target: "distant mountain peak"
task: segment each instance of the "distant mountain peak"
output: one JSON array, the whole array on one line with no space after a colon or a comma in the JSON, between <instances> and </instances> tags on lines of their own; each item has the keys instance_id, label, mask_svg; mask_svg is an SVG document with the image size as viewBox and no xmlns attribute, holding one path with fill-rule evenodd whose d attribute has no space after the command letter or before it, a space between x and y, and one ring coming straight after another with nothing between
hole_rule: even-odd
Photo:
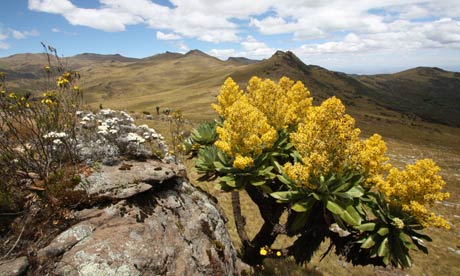
<instances>
[{"instance_id":1,"label":"distant mountain peak","mask_svg":"<svg viewBox=\"0 0 460 276\"><path fill-rule=\"evenodd\" d=\"M283 52L285 51L278 50L267 60L276 63L283 63L291 67L299 68L303 71L307 71L308 70L307 65L300 60L293 52L289 51Z\"/></svg>"},{"instance_id":2,"label":"distant mountain peak","mask_svg":"<svg viewBox=\"0 0 460 276\"><path fill-rule=\"evenodd\" d=\"M194 55L201 56L209 57L211 56L197 49L192 49L194 50L191 50L184 55L187 56Z\"/></svg>"},{"instance_id":3,"label":"distant mountain peak","mask_svg":"<svg viewBox=\"0 0 460 276\"><path fill-rule=\"evenodd\" d=\"M271 58L280 58L288 60L291 60L300 61L300 60L293 52L289 51L283 52L285 51L277 50L272 56Z\"/></svg>"}]
</instances>

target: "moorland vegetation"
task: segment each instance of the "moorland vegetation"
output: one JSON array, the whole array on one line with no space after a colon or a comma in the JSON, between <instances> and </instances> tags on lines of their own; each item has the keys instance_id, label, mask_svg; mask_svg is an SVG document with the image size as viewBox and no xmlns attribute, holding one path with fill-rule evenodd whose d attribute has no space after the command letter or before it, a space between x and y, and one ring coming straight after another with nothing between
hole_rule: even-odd
<instances>
[{"instance_id":1,"label":"moorland vegetation","mask_svg":"<svg viewBox=\"0 0 460 276\"><path fill-rule=\"evenodd\" d=\"M352 264L388 266L407 268L411 266L413 248L428 253L426 241L431 241L431 237L422 231L430 227L449 228L451 224L442 216L434 213L430 208L449 197L447 192L442 191L445 183L439 173L440 168L430 159L418 160L402 169L391 164L384 139L378 133L364 140L352 116L346 114L343 102L336 97L323 97L324 101L316 103L303 83L282 76L277 84L272 80L252 77L245 92L230 78L225 81L213 106L218 119L198 126L185 141L184 148L193 158L201 181L217 179L219 189L231 193L232 211L241 245L241 255L244 261L253 265L260 265L267 259L294 259L299 264L309 263L324 241L331 242L326 252L333 250ZM0 118L0 165L3 169L0 176L0 206L3 214L21 212L26 204L30 190L47 205L63 202L62 193L78 184L82 169L76 147L77 111L83 109L83 95L78 83L80 76L78 72L65 69L53 47L47 47L48 64L41 68L46 84L41 94L31 94L26 91L17 93L10 91L5 80L5 75L1 73ZM247 193L262 219L254 235L248 234L240 200ZM168 117L174 153L178 154L183 137L180 129L183 123L182 114L175 112ZM275 242L279 236L292 237L291 243L281 246ZM51 64L55 57L58 63Z\"/></svg>"}]
</instances>

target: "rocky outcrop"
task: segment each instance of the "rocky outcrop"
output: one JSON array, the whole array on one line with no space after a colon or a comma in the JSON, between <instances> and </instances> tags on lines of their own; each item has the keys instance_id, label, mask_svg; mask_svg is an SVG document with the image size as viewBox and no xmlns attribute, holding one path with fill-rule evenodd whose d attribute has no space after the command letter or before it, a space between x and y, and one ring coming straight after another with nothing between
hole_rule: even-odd
<instances>
[{"instance_id":1,"label":"rocky outcrop","mask_svg":"<svg viewBox=\"0 0 460 276\"><path fill-rule=\"evenodd\" d=\"M100 195L111 200L111 203L78 211L73 214L79 222L59 235L47 246L38 251L33 263L39 264L34 269L54 275L123 275L127 276L142 275L239 275L246 267L238 258L225 225L227 220L212 197L192 186L185 178L177 175L182 169L177 165L163 163L151 160L147 162L132 161L116 167L102 165L98 171L84 177L85 185L79 185L80 189L87 185L87 192L92 195ZM18 272L11 275L22 275L27 265L24 259L11 261L0 269L0 275L6 271L10 271L13 266ZM29 270L29 275L35 275ZM128 169L118 170L123 167Z\"/></svg>"},{"instance_id":2,"label":"rocky outcrop","mask_svg":"<svg viewBox=\"0 0 460 276\"><path fill-rule=\"evenodd\" d=\"M152 155L146 154L141 157L135 154L145 152L144 142L150 139L160 143L160 148L168 158L162 137L146 126L136 127L126 114L121 114L108 111L103 111L109 118L103 119L91 113L81 114L83 129L99 129L97 135L80 135L79 147L81 156L91 156L87 169L80 175L81 181L75 189L87 194L93 203L84 209L74 211L72 215L75 219L76 223L53 239L49 244L29 256L7 261L0 263L0 275L92 275L122 275L126 276L149 275L240 275L242 271L249 268L238 259L225 224L227 220L213 197L191 185L186 178L184 167L169 160L151 159Z\"/></svg>"}]
</instances>

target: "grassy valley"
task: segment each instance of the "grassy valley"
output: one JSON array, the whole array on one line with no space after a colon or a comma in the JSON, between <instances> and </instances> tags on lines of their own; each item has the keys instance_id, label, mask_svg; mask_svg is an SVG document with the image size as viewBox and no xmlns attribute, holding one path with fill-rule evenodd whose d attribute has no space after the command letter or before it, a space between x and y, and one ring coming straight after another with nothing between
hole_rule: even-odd
<instances>
[{"instance_id":1,"label":"grassy valley","mask_svg":"<svg viewBox=\"0 0 460 276\"><path fill-rule=\"evenodd\" d=\"M292 53L278 51L270 58L259 62L238 57L223 61L194 49L186 54L165 53L142 59L135 59L114 55L83 54L63 59L69 68L80 71L82 78L80 84L88 105L96 109L100 106L137 112L140 122L147 123L167 136L169 132L167 123L154 114L155 120L142 120L142 112L155 113L156 106L182 111L185 117L195 124L207 120L211 120L216 116L210 105L214 102L220 86L229 75L243 88L252 75L277 80L283 75L301 81L310 89L316 104L333 95L342 100L366 137L376 132L382 134L387 142L390 157L399 168L417 159L432 158L443 168L442 175L447 182L446 190L452 193L447 205L435 205L435 210L446 217L453 224L450 231L436 229L428 230L435 242L428 244L430 255L414 254L414 267L406 271L366 267L354 268L331 255L319 263L319 254L306 270L293 268L292 275L302 275L308 271L313 275L452 275L459 274L460 270L457 266L460 256L455 250L460 251L460 218L458 214L460 206L460 73L450 72L435 68L421 67L394 74L359 76L330 71L318 66L305 64ZM43 66L47 63L45 54L22 54L0 59L0 71L6 72L8 88L23 93L30 92L34 94L43 87ZM186 161L189 168L189 176L195 184L215 195L230 219L229 228L236 242L237 234L232 220L230 196L215 189L213 182L198 182L192 162ZM243 203L250 234L255 233L260 222L249 199L245 196ZM277 264L273 264L279 270L285 269Z\"/></svg>"}]
</instances>

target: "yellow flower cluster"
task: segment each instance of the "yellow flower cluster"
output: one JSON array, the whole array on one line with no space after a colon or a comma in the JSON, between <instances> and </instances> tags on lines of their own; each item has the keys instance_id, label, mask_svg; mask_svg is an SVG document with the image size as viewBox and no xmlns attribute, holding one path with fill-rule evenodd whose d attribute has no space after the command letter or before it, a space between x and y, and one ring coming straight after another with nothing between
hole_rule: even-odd
<instances>
[{"instance_id":1,"label":"yellow flower cluster","mask_svg":"<svg viewBox=\"0 0 460 276\"><path fill-rule=\"evenodd\" d=\"M365 184L370 186L382 182L385 174L387 174L392 165L388 163L389 158L386 155L387 148L385 143L381 136L377 134L375 134L364 141L359 141L354 143L350 150L351 156L351 162L352 166L355 166L355 169L367 177Z\"/></svg>"},{"instance_id":2,"label":"yellow flower cluster","mask_svg":"<svg viewBox=\"0 0 460 276\"><path fill-rule=\"evenodd\" d=\"M277 85L269 79L263 80L257 77L252 77L249 82L247 89L247 97L250 103L262 112L267 118L269 124L278 130L295 124L305 117L309 108L312 104L312 100L309 90L299 81L295 83L287 77L282 77ZM237 84L229 77L223 85L217 98L219 104L212 104L213 107L220 116L227 117L229 114L225 111L244 94Z\"/></svg>"},{"instance_id":3,"label":"yellow flower cluster","mask_svg":"<svg viewBox=\"0 0 460 276\"><path fill-rule=\"evenodd\" d=\"M244 168L252 164L252 159L250 156L260 155L264 148L270 148L276 140L277 136L276 130L268 124L267 120L263 113L249 103L246 96L242 95L239 99L234 102L231 106L225 109L226 116L222 127L217 127L216 131L219 135L219 139L214 143L218 148L233 157L237 157L234 163L234 167Z\"/></svg>"},{"instance_id":4,"label":"yellow flower cluster","mask_svg":"<svg viewBox=\"0 0 460 276\"><path fill-rule=\"evenodd\" d=\"M405 170L398 170L396 167L391 169L385 181L381 181L377 185L378 190L384 194L386 198L391 204L402 207L402 210L412 214L422 226L426 227L432 225L438 227L451 228L446 220L440 216L437 216L433 213L428 211L427 206L433 205L435 201L441 201L449 197L449 193L440 192L446 183L438 173L441 169L430 158L417 161L414 165L408 165Z\"/></svg>"},{"instance_id":5,"label":"yellow flower cluster","mask_svg":"<svg viewBox=\"0 0 460 276\"><path fill-rule=\"evenodd\" d=\"M23 96L21 96L13 92L12 92L7 95L8 101L8 108L11 109L24 108L22 107L28 108L31 106L30 105L27 101L27 99ZM2 90L0 93L1 95L6 96L6 91Z\"/></svg>"},{"instance_id":6,"label":"yellow flower cluster","mask_svg":"<svg viewBox=\"0 0 460 276\"><path fill-rule=\"evenodd\" d=\"M238 153L235 157L233 164L233 168L234 167L242 170L253 165L254 164L254 160L250 157L245 157L239 154Z\"/></svg>"},{"instance_id":7,"label":"yellow flower cluster","mask_svg":"<svg viewBox=\"0 0 460 276\"><path fill-rule=\"evenodd\" d=\"M218 104L212 104L212 106L219 115L222 116L227 117L229 113L225 110L230 107L238 99L243 95L243 92L239 87L233 80L232 78L227 78L220 90L218 97L217 95Z\"/></svg>"},{"instance_id":8,"label":"yellow flower cluster","mask_svg":"<svg viewBox=\"0 0 460 276\"><path fill-rule=\"evenodd\" d=\"M359 165L361 172L368 174L383 174L390 168L390 164L386 163L389 159L386 155L387 148L385 143L381 136L375 133L374 135L364 141L365 142L356 143L353 151L357 153L355 162Z\"/></svg>"},{"instance_id":9,"label":"yellow flower cluster","mask_svg":"<svg viewBox=\"0 0 460 276\"><path fill-rule=\"evenodd\" d=\"M71 71L67 71L57 78L57 83L56 83L59 88L68 88L70 84L75 80L73 79L77 79L80 77L79 72ZM76 91L79 89L75 89L73 89ZM76 87L78 88L78 86Z\"/></svg>"},{"instance_id":10,"label":"yellow flower cluster","mask_svg":"<svg viewBox=\"0 0 460 276\"><path fill-rule=\"evenodd\" d=\"M252 77L247 88L249 102L263 112L267 118L270 125L272 125L277 130L286 128L291 125L296 124L302 119L306 117L305 116L312 104L312 99L308 90L301 81L295 82L286 77L282 77L277 85L276 83L268 79L264 80L257 77Z\"/></svg>"},{"instance_id":11,"label":"yellow flower cluster","mask_svg":"<svg viewBox=\"0 0 460 276\"><path fill-rule=\"evenodd\" d=\"M61 88L65 88L68 87L69 83L70 83L68 79L62 76L60 76L59 78L58 76L57 82L57 86Z\"/></svg>"},{"instance_id":12,"label":"yellow flower cluster","mask_svg":"<svg viewBox=\"0 0 460 276\"><path fill-rule=\"evenodd\" d=\"M219 104L213 104L213 108L225 119L222 127L216 128L220 139L215 143L218 148L235 158L234 167L242 169L252 165L252 157L261 153L263 149L271 147L277 138L277 131L296 124L304 118L312 104L312 99L308 90L301 82L295 82L286 77L281 78L278 84L268 79L264 80L254 76L249 83L245 94L232 79L228 78L223 85L217 98Z\"/></svg>"},{"instance_id":13,"label":"yellow flower cluster","mask_svg":"<svg viewBox=\"0 0 460 276\"><path fill-rule=\"evenodd\" d=\"M292 142L302 157L303 165L287 165L284 169L288 170L290 175L298 175L302 178L297 177L292 179L306 181L310 175L325 175L333 169L337 172L342 172L345 168L349 168L353 160L350 157L357 153L357 149L356 145L359 141L360 130L354 127L354 119L345 112L345 108L339 99L333 97L326 100L319 106L311 107L304 122L300 123L296 132L291 133L290 137ZM308 171L309 175L303 175ZM300 166L306 167L301 169ZM302 170L297 172L294 170Z\"/></svg>"},{"instance_id":14,"label":"yellow flower cluster","mask_svg":"<svg viewBox=\"0 0 460 276\"><path fill-rule=\"evenodd\" d=\"M47 91L42 94L43 98L41 101L41 103L48 105L56 105L57 103L57 97L56 93L51 91Z\"/></svg>"},{"instance_id":15,"label":"yellow flower cluster","mask_svg":"<svg viewBox=\"0 0 460 276\"><path fill-rule=\"evenodd\" d=\"M311 170L312 168L310 163L303 164L299 163L292 164L288 162L284 166L284 170L286 174L290 179L295 180L298 186L308 188L313 190L317 187L312 183L310 181Z\"/></svg>"}]
</instances>

